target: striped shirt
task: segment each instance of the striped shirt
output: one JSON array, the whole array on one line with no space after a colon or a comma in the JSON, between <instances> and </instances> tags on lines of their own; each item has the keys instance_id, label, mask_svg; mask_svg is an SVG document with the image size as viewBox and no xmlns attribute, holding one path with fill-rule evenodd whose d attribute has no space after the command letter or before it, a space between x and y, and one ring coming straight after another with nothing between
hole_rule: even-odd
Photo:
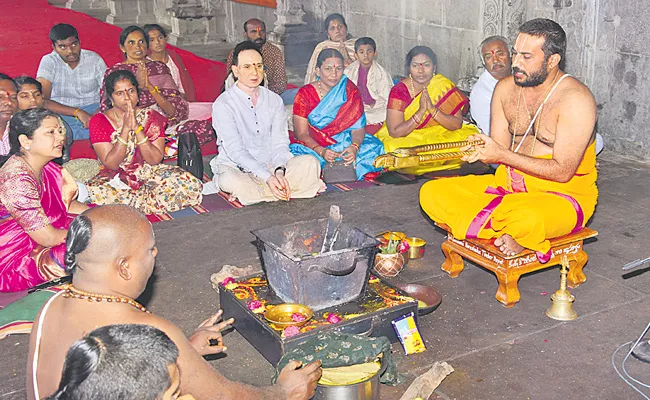
<instances>
[{"instance_id":1,"label":"striped shirt","mask_svg":"<svg viewBox=\"0 0 650 400\"><path fill-rule=\"evenodd\" d=\"M0 140L0 156L4 156L9 154L10 150L9 131L9 121L6 126L6 128L1 139Z\"/></svg>"},{"instance_id":2,"label":"striped shirt","mask_svg":"<svg viewBox=\"0 0 650 400\"><path fill-rule=\"evenodd\" d=\"M98 54L92 51L81 49L80 60L78 65L73 69L54 51L42 57L41 61L38 68L37 78L43 78L51 82L52 86L50 99L65 105L72 107L81 107L100 102L99 92L103 81L103 76L107 68L106 64Z\"/></svg>"}]
</instances>

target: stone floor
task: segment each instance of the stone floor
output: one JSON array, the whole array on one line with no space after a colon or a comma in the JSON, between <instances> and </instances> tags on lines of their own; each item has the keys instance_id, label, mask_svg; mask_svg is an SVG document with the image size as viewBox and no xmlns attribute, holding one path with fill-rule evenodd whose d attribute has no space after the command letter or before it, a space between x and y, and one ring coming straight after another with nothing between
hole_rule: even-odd
<instances>
[{"instance_id":1,"label":"stone floor","mask_svg":"<svg viewBox=\"0 0 650 400\"><path fill-rule=\"evenodd\" d=\"M650 273L623 279L620 267L628 261L648 256L648 227L650 223L650 198L646 195L650 182L650 166L611 156L605 152L600 158L600 202L590 227L600 232L598 238L584 246L591 258L585 269L588 281L571 292L576 296L575 308L581 317L573 322L558 322L545 317L544 312L550 304L549 295L558 288L559 274L557 268L522 277L519 284L522 300L514 308L506 309L493 298L498 284L493 274L472 264L456 279L452 279L439 269L444 257L439 248L444 237L421 213L417 200L419 184L384 186L344 193L329 193L312 200L299 200L281 204L267 204L164 222L155 225L159 249L155 276L144 299L150 309L176 323L189 334L198 323L219 308L218 299L209 282L210 274L220 270L223 264L261 266L249 230L325 216L331 203L340 205L345 219L372 234L387 229L401 230L428 240L425 258L409 264L396 280L406 282L419 282L435 286L444 298L438 311L419 319L420 329L426 341L427 352L405 357L399 343L392 346L406 383L396 387L382 387L382 399L398 399L412 380L438 360L448 361L457 370L444 380L432 398L448 399L561 399L569 397L583 399L638 399L638 395L617 376L612 366L612 355L619 346L638 337L648 322L650 299ZM229 355L211 364L229 378L259 385L271 383L272 367L235 330L225 336ZM0 399L23 399L27 336L14 336L0 341L3 367L0 371ZM627 364L629 371L642 381L650 382L650 372L646 365L632 359Z\"/></svg>"}]
</instances>

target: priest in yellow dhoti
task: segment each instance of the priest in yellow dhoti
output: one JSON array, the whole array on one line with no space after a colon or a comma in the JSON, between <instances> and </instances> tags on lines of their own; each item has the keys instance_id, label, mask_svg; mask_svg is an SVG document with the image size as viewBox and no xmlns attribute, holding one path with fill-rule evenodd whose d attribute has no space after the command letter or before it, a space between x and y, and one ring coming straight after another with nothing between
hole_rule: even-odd
<instances>
[{"instance_id":1,"label":"priest in yellow dhoti","mask_svg":"<svg viewBox=\"0 0 650 400\"><path fill-rule=\"evenodd\" d=\"M428 46L416 46L408 52L406 62L410 75L394 86L389 93L386 121L376 135L383 143L386 153L402 148L448 142L462 141L479 131L475 126L463 123L462 114L468 110L469 100L449 79L437 73L437 56ZM457 168L461 163L460 159L452 161L443 161L407 169L401 172L420 174L427 172Z\"/></svg>"},{"instance_id":2,"label":"priest in yellow dhoti","mask_svg":"<svg viewBox=\"0 0 650 400\"><path fill-rule=\"evenodd\" d=\"M482 140L485 144L473 146L474 153L464 159L470 162L500 163L495 175L471 176L434 180L424 184L419 195L422 208L434 221L448 225L454 237L461 239L470 238L495 239L495 243L505 255L515 255L527 248L535 251L540 262L547 262L551 256L549 239L565 235L581 229L594 213L598 195L594 135L596 108L594 97L586 86L561 70L558 66L566 50L566 36L563 29L553 21L545 19L534 19L523 24L514 47L512 76L499 81L493 95L491 115L491 137L476 134L469 140Z\"/></svg>"}]
</instances>

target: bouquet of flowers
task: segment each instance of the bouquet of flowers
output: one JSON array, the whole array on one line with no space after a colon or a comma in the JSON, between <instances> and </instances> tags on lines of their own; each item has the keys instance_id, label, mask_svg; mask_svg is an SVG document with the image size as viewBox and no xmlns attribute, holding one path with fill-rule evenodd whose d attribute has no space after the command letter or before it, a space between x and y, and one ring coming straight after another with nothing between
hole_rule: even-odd
<instances>
[{"instance_id":1,"label":"bouquet of flowers","mask_svg":"<svg viewBox=\"0 0 650 400\"><path fill-rule=\"evenodd\" d=\"M404 253L409 250L409 243L405 240L393 239L389 239L386 243L379 245L379 249L382 254L387 254Z\"/></svg>"}]
</instances>

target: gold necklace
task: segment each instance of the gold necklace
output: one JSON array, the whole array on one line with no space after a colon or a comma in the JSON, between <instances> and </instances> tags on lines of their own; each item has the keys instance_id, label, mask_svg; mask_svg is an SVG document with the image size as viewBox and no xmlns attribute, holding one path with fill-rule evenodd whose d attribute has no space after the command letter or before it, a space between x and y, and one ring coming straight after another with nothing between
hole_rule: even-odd
<instances>
[{"instance_id":1,"label":"gold necklace","mask_svg":"<svg viewBox=\"0 0 650 400\"><path fill-rule=\"evenodd\" d=\"M414 98L417 94L415 91L414 86L414 82L411 75L409 75L410 88L407 84L407 88L410 92L412 98Z\"/></svg>"},{"instance_id":2,"label":"gold necklace","mask_svg":"<svg viewBox=\"0 0 650 400\"><path fill-rule=\"evenodd\" d=\"M325 96L322 92L322 89L321 80L318 80L317 89L318 95L319 95L322 100Z\"/></svg>"},{"instance_id":3,"label":"gold necklace","mask_svg":"<svg viewBox=\"0 0 650 400\"><path fill-rule=\"evenodd\" d=\"M105 300L109 303L115 302L116 303L125 303L130 305L138 309L143 312L148 313L152 313L143 306L134 300L127 297L123 297L108 295L91 293L80 290L76 288L71 284L65 287L65 291L63 295L64 298L74 298L82 300L86 298L88 302L101 302Z\"/></svg>"},{"instance_id":4,"label":"gold necklace","mask_svg":"<svg viewBox=\"0 0 650 400\"><path fill-rule=\"evenodd\" d=\"M118 129L122 127L123 125L123 118L121 121L120 118L118 116L117 111L116 113L115 108L112 109L112 110L118 126Z\"/></svg>"}]
</instances>

